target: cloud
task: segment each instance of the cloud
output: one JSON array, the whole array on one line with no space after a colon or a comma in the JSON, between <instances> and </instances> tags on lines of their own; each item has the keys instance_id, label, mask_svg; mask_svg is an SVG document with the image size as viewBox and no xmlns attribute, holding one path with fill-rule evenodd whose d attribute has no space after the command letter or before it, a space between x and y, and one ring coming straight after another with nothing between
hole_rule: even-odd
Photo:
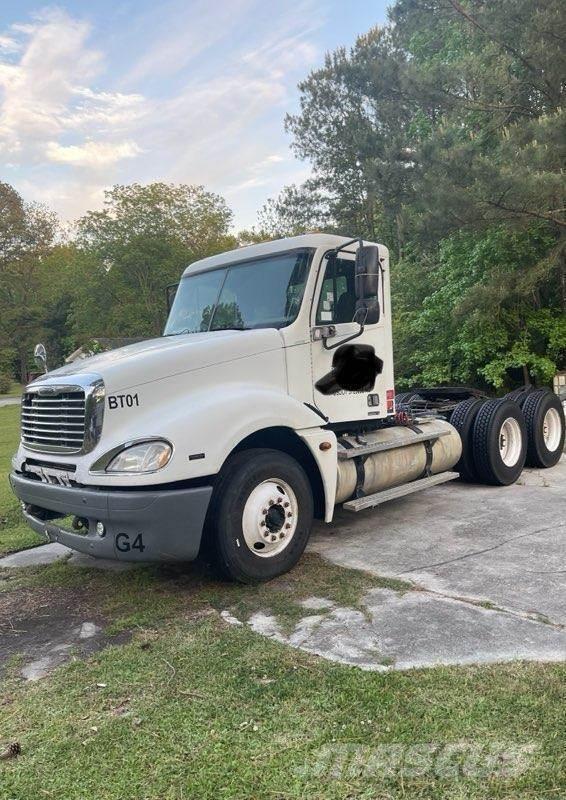
<instances>
[{"instance_id":1,"label":"cloud","mask_svg":"<svg viewBox=\"0 0 566 800\"><path fill-rule=\"evenodd\" d=\"M4 35L0 35L0 52L5 54L18 52L20 49L20 43L14 38L10 36Z\"/></svg>"},{"instance_id":2,"label":"cloud","mask_svg":"<svg viewBox=\"0 0 566 800\"><path fill-rule=\"evenodd\" d=\"M0 51L0 153L9 154L11 162L38 162L48 153L50 158L79 166L115 162L109 153L122 153L122 157L131 157L134 153L133 144L126 148L124 143L113 144L108 140L119 129L127 128L142 115L143 99L140 95L96 91L90 87L101 69L102 55L88 45L90 26L57 8L38 13L31 24L13 26L9 34L0 39L8 41L11 52L20 55L17 60L6 61L4 54L7 48ZM69 145L57 140L70 135L79 140ZM87 132L93 141L81 143L80 136Z\"/></svg>"},{"instance_id":3,"label":"cloud","mask_svg":"<svg viewBox=\"0 0 566 800\"><path fill-rule=\"evenodd\" d=\"M135 142L127 141L119 143L89 141L82 145L61 146L56 142L48 142L46 149L46 156L50 161L78 166L100 166L114 163L122 159L134 157L142 152Z\"/></svg>"},{"instance_id":4,"label":"cloud","mask_svg":"<svg viewBox=\"0 0 566 800\"><path fill-rule=\"evenodd\" d=\"M164 180L204 185L227 196L235 206L239 224L251 224L254 211L270 195L278 192L298 166L289 153L283 126L284 113L293 105L296 83L316 64L321 54L313 42L325 16L319 0L297 0L292 5L280 0L267 4L262 0L190 0L165 0L159 4L141 3L133 14L105 18L105 30L119 22L113 43L119 42L119 58L111 63L112 39L105 54L91 44L96 31L96 12L90 14L94 26L53 7L0 33L0 161L9 166L7 177L27 198L45 201L70 220L101 204L103 189L117 182Z\"/></svg>"},{"instance_id":5,"label":"cloud","mask_svg":"<svg viewBox=\"0 0 566 800\"><path fill-rule=\"evenodd\" d=\"M172 0L159 3L138 22L143 26L150 26L154 34L149 45L123 78L123 82L127 85L149 78L161 78L178 74L191 63L197 64L206 51L215 50L220 54L227 49L240 33L238 25L243 23L258 0L234 0L211 2L207 0L194 0L190 4L184 0ZM220 43L226 39L226 47L222 48Z\"/></svg>"},{"instance_id":6,"label":"cloud","mask_svg":"<svg viewBox=\"0 0 566 800\"><path fill-rule=\"evenodd\" d=\"M160 154L152 163L159 165L161 176L171 180L202 182L223 193L232 195L275 185L277 189L283 184L273 177L289 169L290 158L283 128L283 118L291 103L296 83L315 63L320 53L311 40L317 26L322 23L321 13L314 13L312 0L304 0L289 6L281 2L268 9L263 3L255 2L251 11L240 3L235 4L228 45L220 54L215 52L216 68L212 70L204 55L201 68L196 62L186 73L189 77L183 84L177 79L173 96L156 100L139 140L146 152ZM173 45L169 37L154 44L162 52L167 52ZM238 37L241 21L237 13L245 14L245 31ZM230 5L214 6L215 13ZM250 16L255 22L250 29ZM158 177L150 171L148 177ZM145 69L146 56L142 60Z\"/></svg>"}]
</instances>

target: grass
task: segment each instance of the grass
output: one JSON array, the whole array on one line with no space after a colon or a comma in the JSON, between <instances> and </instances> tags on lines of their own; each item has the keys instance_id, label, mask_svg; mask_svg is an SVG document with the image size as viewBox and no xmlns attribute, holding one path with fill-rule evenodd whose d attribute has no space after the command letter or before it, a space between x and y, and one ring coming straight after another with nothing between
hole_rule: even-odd
<instances>
[{"instance_id":1,"label":"grass","mask_svg":"<svg viewBox=\"0 0 566 800\"><path fill-rule=\"evenodd\" d=\"M0 556L44 543L44 539L30 529L23 521L18 501L12 493L8 478L11 467L11 459L18 446L19 436L19 406L6 406L0 408Z\"/></svg>"},{"instance_id":2,"label":"grass","mask_svg":"<svg viewBox=\"0 0 566 800\"><path fill-rule=\"evenodd\" d=\"M227 625L218 612L228 608L243 621L259 608L292 618L302 599L314 595L347 604L359 604L365 591L384 582L371 576L329 565L311 554L293 572L263 587L244 587L222 584L204 570L147 567L120 574L74 568L64 562L31 570L9 570L4 596L32 591L45 614L45 593L77 599L86 613L104 614L110 631L129 627L134 633L128 644L110 647L85 660L75 660L36 684L24 684L17 676L17 660L9 667L0 696L0 746L17 740L23 749L20 758L0 763L0 800L37 800L41 798L177 800L196 798L329 800L347 798L527 799L560 798L564 765L564 665L525 664L421 670L380 674L334 664L256 635L246 626ZM382 746L463 745L482 747L535 746L532 762L524 774L513 777L474 777L473 768L442 776L433 769L415 775L369 768L366 760ZM358 756L339 769L328 762L328 748L357 749Z\"/></svg>"}]
</instances>

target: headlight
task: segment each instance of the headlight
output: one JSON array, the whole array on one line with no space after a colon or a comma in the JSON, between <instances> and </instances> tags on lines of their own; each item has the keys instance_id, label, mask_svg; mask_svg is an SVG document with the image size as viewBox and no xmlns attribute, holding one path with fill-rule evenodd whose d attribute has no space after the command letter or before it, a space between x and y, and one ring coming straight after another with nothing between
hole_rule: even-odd
<instances>
[{"instance_id":1,"label":"headlight","mask_svg":"<svg viewBox=\"0 0 566 800\"><path fill-rule=\"evenodd\" d=\"M106 472L126 472L139 473L154 472L161 469L166 466L170 459L172 454L172 448L170 444L164 441L148 441L132 445L119 452L110 462L106 468Z\"/></svg>"}]
</instances>

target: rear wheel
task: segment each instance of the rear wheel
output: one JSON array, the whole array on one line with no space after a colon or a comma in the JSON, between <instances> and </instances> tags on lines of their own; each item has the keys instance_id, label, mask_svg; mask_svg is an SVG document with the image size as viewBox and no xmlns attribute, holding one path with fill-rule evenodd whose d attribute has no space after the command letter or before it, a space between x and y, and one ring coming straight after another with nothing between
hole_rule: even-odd
<instances>
[{"instance_id":1,"label":"rear wheel","mask_svg":"<svg viewBox=\"0 0 566 800\"><path fill-rule=\"evenodd\" d=\"M478 476L473 455L473 429L475 420L478 413L485 401L478 398L473 398L460 402L455 408L450 418L450 422L456 429L460 435L462 442L462 455L453 470L459 472L462 480L470 482L478 481Z\"/></svg>"},{"instance_id":2,"label":"rear wheel","mask_svg":"<svg viewBox=\"0 0 566 800\"><path fill-rule=\"evenodd\" d=\"M512 400L516 402L521 407L522 407L527 397L532 393L537 391L535 387L531 385L524 385L506 394L504 399Z\"/></svg>"},{"instance_id":3,"label":"rear wheel","mask_svg":"<svg viewBox=\"0 0 566 800\"><path fill-rule=\"evenodd\" d=\"M516 481L521 473L525 463L527 444L527 437L524 415L516 402L505 398L486 401L478 412L474 423L472 436L474 465L479 478L483 482L494 485L508 485Z\"/></svg>"},{"instance_id":4,"label":"rear wheel","mask_svg":"<svg viewBox=\"0 0 566 800\"><path fill-rule=\"evenodd\" d=\"M525 400L523 404L523 412L526 420L527 438L527 464L532 467L546 468L554 466L559 460L564 449L565 427L564 413L559 398L554 394L546 390L532 392Z\"/></svg>"},{"instance_id":5,"label":"rear wheel","mask_svg":"<svg viewBox=\"0 0 566 800\"><path fill-rule=\"evenodd\" d=\"M414 394L414 392L403 392L405 393L400 393L395 396L395 406L406 404Z\"/></svg>"},{"instance_id":6,"label":"rear wheel","mask_svg":"<svg viewBox=\"0 0 566 800\"><path fill-rule=\"evenodd\" d=\"M313 518L313 499L310 483L302 467L289 455L275 450L253 449L236 454L225 467L215 488L211 506L210 532L216 561L224 575L230 579L244 583L254 583L269 580L291 569L302 555L309 537Z\"/></svg>"}]
</instances>

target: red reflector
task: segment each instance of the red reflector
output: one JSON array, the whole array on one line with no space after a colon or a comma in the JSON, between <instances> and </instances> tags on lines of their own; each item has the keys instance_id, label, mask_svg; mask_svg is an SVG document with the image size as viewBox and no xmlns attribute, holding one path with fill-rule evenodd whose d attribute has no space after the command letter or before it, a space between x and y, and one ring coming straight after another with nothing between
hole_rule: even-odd
<instances>
[{"instance_id":1,"label":"red reflector","mask_svg":"<svg viewBox=\"0 0 566 800\"><path fill-rule=\"evenodd\" d=\"M395 395L395 393L394 389L388 389L386 392L386 399L389 400L393 400Z\"/></svg>"}]
</instances>

